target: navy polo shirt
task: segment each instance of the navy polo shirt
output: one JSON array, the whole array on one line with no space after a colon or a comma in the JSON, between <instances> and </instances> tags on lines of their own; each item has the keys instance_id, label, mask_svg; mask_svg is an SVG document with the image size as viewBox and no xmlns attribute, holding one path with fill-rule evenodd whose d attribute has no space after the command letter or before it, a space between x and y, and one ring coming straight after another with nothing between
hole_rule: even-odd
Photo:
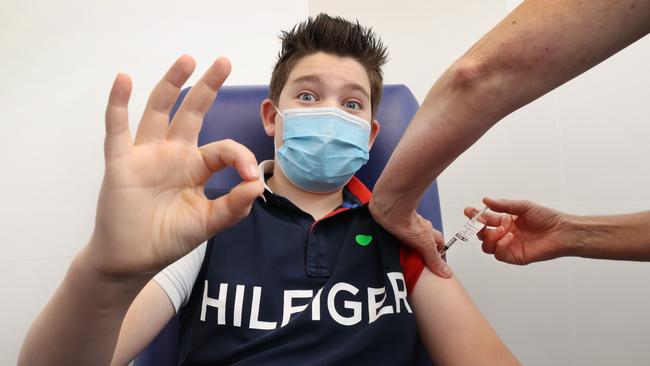
<instances>
[{"instance_id":1,"label":"navy polo shirt","mask_svg":"<svg viewBox=\"0 0 650 366\"><path fill-rule=\"evenodd\" d=\"M414 285L424 266L420 257L408 249L401 247L396 239L373 220L367 208L370 192L354 177L344 191L344 204L321 220L316 221L285 198L267 191L255 201L250 214L237 224L219 233L208 241L204 260L188 301L179 313L180 365L186 365L367 365L415 365L423 363L414 316L406 294ZM207 192L208 198L215 198L226 192Z\"/></svg>"}]
</instances>

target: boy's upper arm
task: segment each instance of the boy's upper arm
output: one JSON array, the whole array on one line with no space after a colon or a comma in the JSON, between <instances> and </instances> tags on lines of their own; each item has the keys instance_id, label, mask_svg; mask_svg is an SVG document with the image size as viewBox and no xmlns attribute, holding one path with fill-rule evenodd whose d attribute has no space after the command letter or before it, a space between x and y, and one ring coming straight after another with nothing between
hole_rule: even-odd
<instances>
[{"instance_id":1,"label":"boy's upper arm","mask_svg":"<svg viewBox=\"0 0 650 366\"><path fill-rule=\"evenodd\" d=\"M142 290L137 296L129 308L123 322L111 365L116 366L125 365L133 359L155 338L169 321L188 300L204 259L206 248L206 242L202 244L185 256L168 266L155 276Z\"/></svg>"},{"instance_id":2,"label":"boy's upper arm","mask_svg":"<svg viewBox=\"0 0 650 366\"><path fill-rule=\"evenodd\" d=\"M488 322L480 312L455 276L447 279L436 276L425 267L422 271L410 296L418 326L420 336L435 364L456 365L519 365L519 363L501 340Z\"/></svg>"},{"instance_id":3,"label":"boy's upper arm","mask_svg":"<svg viewBox=\"0 0 650 366\"><path fill-rule=\"evenodd\" d=\"M124 366L134 359L161 331L174 315L174 308L163 288L156 282L151 279L136 297L127 312L121 327L118 340L111 364L113 366Z\"/></svg>"}]
</instances>

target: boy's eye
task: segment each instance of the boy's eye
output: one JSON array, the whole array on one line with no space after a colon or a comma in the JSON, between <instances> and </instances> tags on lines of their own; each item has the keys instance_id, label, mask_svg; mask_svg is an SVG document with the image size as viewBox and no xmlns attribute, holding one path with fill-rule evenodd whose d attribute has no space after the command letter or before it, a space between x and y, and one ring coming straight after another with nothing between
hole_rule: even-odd
<instances>
[{"instance_id":1,"label":"boy's eye","mask_svg":"<svg viewBox=\"0 0 650 366\"><path fill-rule=\"evenodd\" d=\"M360 110L361 108L361 104L355 101L349 101L344 104L345 108L355 110Z\"/></svg>"},{"instance_id":2,"label":"boy's eye","mask_svg":"<svg viewBox=\"0 0 650 366\"><path fill-rule=\"evenodd\" d=\"M310 93L305 92L303 93L302 93L298 96L299 100L307 102L312 102L316 100L315 96L314 95Z\"/></svg>"}]
</instances>

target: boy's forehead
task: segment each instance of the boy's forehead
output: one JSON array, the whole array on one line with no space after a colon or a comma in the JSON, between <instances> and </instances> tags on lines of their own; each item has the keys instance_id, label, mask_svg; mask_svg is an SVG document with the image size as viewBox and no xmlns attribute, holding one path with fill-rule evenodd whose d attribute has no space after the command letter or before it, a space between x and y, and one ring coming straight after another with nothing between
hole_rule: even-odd
<instances>
[{"instance_id":1,"label":"boy's forehead","mask_svg":"<svg viewBox=\"0 0 650 366\"><path fill-rule=\"evenodd\" d=\"M367 73L363 65L352 57L343 57L320 52L312 55L306 56L297 61L290 73L286 83L288 85L299 83L327 83L333 86L341 85L358 86L370 97L370 81Z\"/></svg>"}]
</instances>

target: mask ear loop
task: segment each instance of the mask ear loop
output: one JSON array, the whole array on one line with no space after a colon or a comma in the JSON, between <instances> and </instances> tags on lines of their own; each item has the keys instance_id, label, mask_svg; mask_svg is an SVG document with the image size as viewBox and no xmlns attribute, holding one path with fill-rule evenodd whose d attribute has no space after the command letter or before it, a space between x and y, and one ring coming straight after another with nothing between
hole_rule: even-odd
<instances>
[{"instance_id":1,"label":"mask ear loop","mask_svg":"<svg viewBox=\"0 0 650 366\"><path fill-rule=\"evenodd\" d=\"M274 108L281 117L283 118L283 114L282 113L277 107L276 105L275 107L275 103L273 106Z\"/></svg>"},{"instance_id":2,"label":"mask ear loop","mask_svg":"<svg viewBox=\"0 0 650 366\"><path fill-rule=\"evenodd\" d=\"M277 151L276 136L273 136L274 150L274 159L278 160L277 159ZM278 114L282 119L284 122L284 117L282 113L274 103L273 106L274 108Z\"/></svg>"},{"instance_id":3,"label":"mask ear loop","mask_svg":"<svg viewBox=\"0 0 650 366\"><path fill-rule=\"evenodd\" d=\"M270 188L266 183L263 172L261 172L260 177L260 179L264 185L266 190L273 194L273 192ZM273 137L274 151L274 161L277 161L277 148L276 143L275 136ZM282 114L278 108L277 108L274 103L273 106L276 111L281 117L284 121L284 118ZM260 196L265 203L267 202L263 192Z\"/></svg>"},{"instance_id":4,"label":"mask ear loop","mask_svg":"<svg viewBox=\"0 0 650 366\"><path fill-rule=\"evenodd\" d=\"M277 162L278 166L287 179L292 182L292 183L298 187L300 187L300 186L293 182L289 177L284 170L277 157L278 151L275 137L275 135L273 139L274 147L274 161ZM284 116L280 110L274 105L274 108L281 117L283 121L285 120Z\"/></svg>"},{"instance_id":5,"label":"mask ear loop","mask_svg":"<svg viewBox=\"0 0 650 366\"><path fill-rule=\"evenodd\" d=\"M278 165L278 166L285 176L287 176L282 167L277 156L278 154L278 150L276 140L276 136L273 137L274 151L274 160ZM284 121L284 117L282 113L274 103L274 108L278 114L279 114L283 121Z\"/></svg>"}]
</instances>

